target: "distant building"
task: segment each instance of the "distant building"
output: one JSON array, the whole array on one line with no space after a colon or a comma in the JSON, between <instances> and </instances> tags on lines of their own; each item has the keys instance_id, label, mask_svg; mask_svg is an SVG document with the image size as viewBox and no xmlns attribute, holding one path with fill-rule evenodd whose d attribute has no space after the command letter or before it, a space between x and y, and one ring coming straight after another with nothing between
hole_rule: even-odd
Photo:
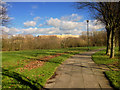
<instances>
[{"instance_id":1,"label":"distant building","mask_svg":"<svg viewBox=\"0 0 120 90\"><path fill-rule=\"evenodd\" d=\"M61 35L40 35L37 37L50 37L48 36L54 37L52 36L60 38L65 38L72 37L79 38L79 35L75 35L67 34L63 34Z\"/></svg>"},{"instance_id":2,"label":"distant building","mask_svg":"<svg viewBox=\"0 0 120 90\"><path fill-rule=\"evenodd\" d=\"M59 38L63 38L74 37L78 38L79 36L80 35L75 35L67 34L64 34L60 35L55 35Z\"/></svg>"}]
</instances>

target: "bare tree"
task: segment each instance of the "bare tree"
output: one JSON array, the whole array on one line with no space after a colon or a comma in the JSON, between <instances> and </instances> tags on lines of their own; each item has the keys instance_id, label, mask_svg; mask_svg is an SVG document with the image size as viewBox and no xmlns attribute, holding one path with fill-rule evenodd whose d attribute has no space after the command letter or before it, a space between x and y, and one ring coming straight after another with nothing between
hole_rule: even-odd
<instances>
[{"instance_id":1,"label":"bare tree","mask_svg":"<svg viewBox=\"0 0 120 90\"><path fill-rule=\"evenodd\" d=\"M0 1L0 25L2 26L6 26L8 21L9 21L9 18L7 14L7 4L1 0Z\"/></svg>"},{"instance_id":2,"label":"bare tree","mask_svg":"<svg viewBox=\"0 0 120 90\"><path fill-rule=\"evenodd\" d=\"M106 26L107 36L107 45L106 54L110 55L110 58L114 58L114 54L115 40L115 31L118 30L119 25L120 21L120 15L119 17L120 13L120 4L117 2L87 2L85 3L82 2L78 3L78 9L80 9L87 6L92 12L93 13L93 17L98 20L102 22Z\"/></svg>"},{"instance_id":3,"label":"bare tree","mask_svg":"<svg viewBox=\"0 0 120 90\"><path fill-rule=\"evenodd\" d=\"M119 52L120 50L120 28L119 30L119 34L118 38L119 42Z\"/></svg>"}]
</instances>

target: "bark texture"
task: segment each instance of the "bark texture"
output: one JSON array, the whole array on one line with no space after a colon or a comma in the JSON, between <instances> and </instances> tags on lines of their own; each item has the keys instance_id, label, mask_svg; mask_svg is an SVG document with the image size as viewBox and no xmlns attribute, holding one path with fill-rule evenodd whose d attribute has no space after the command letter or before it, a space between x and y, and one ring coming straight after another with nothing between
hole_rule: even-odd
<instances>
[{"instance_id":1,"label":"bark texture","mask_svg":"<svg viewBox=\"0 0 120 90\"><path fill-rule=\"evenodd\" d=\"M115 30L112 29L112 33L111 42L111 49L110 58L114 58L115 52L114 53L115 45Z\"/></svg>"},{"instance_id":2,"label":"bark texture","mask_svg":"<svg viewBox=\"0 0 120 90\"><path fill-rule=\"evenodd\" d=\"M107 32L107 44L106 55L110 56L108 55L110 55L111 43L111 35L112 37L111 33L112 34L108 28L106 28Z\"/></svg>"},{"instance_id":3,"label":"bark texture","mask_svg":"<svg viewBox=\"0 0 120 90\"><path fill-rule=\"evenodd\" d=\"M118 37L119 41L119 52L120 50L120 27L119 29L119 33Z\"/></svg>"}]
</instances>

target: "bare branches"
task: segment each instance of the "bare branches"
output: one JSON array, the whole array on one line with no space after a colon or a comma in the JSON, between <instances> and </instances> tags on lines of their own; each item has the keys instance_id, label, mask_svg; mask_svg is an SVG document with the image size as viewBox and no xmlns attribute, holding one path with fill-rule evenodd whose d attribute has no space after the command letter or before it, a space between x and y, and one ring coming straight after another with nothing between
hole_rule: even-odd
<instances>
[{"instance_id":1,"label":"bare branches","mask_svg":"<svg viewBox=\"0 0 120 90\"><path fill-rule=\"evenodd\" d=\"M107 45L108 43L107 48L108 51L108 46L110 50L111 48L110 58L113 58L114 56L115 39L115 35L114 34L116 30L118 30L120 23L120 1L119 3L117 2L99 2L93 3L90 2L86 3L79 3L80 5L78 7L80 6L81 7L77 9L81 9L87 6L90 10L91 8L93 13L95 9L95 14L93 14L93 17L98 20L105 24L106 26L107 34L107 38L111 40L107 40ZM106 52L108 52L107 50Z\"/></svg>"},{"instance_id":2,"label":"bare branches","mask_svg":"<svg viewBox=\"0 0 120 90\"><path fill-rule=\"evenodd\" d=\"M0 1L0 25L5 26L6 26L6 25L10 18L8 17L7 12L7 4L1 0Z\"/></svg>"}]
</instances>

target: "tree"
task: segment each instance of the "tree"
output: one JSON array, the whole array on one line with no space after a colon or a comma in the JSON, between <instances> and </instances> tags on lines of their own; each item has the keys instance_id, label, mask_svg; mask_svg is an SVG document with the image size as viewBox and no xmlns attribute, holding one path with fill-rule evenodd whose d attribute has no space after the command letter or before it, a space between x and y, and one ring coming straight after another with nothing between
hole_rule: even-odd
<instances>
[{"instance_id":1,"label":"tree","mask_svg":"<svg viewBox=\"0 0 120 90\"><path fill-rule=\"evenodd\" d=\"M8 21L9 21L10 18L8 17L7 12L7 4L1 0L0 1L0 25L2 26L6 26Z\"/></svg>"},{"instance_id":2,"label":"tree","mask_svg":"<svg viewBox=\"0 0 120 90\"><path fill-rule=\"evenodd\" d=\"M87 6L87 7L92 11L93 15L94 18L100 21L105 25L107 33L107 45L106 54L110 55L110 58L114 58L114 54L115 40L115 31L118 29L120 21L120 15L119 17L120 13L120 4L117 2L86 2L88 3L79 2L78 9L80 9Z\"/></svg>"},{"instance_id":3,"label":"tree","mask_svg":"<svg viewBox=\"0 0 120 90\"><path fill-rule=\"evenodd\" d=\"M120 50L120 26L118 28L119 32L118 36L119 44L119 52ZM120 0L119 2L119 15L120 13ZM120 20L118 24L120 25L120 24ZM120 18L120 15L119 16Z\"/></svg>"},{"instance_id":4,"label":"tree","mask_svg":"<svg viewBox=\"0 0 120 90\"><path fill-rule=\"evenodd\" d=\"M120 50L120 26L119 29L119 34L118 38L119 42L119 52Z\"/></svg>"}]
</instances>

